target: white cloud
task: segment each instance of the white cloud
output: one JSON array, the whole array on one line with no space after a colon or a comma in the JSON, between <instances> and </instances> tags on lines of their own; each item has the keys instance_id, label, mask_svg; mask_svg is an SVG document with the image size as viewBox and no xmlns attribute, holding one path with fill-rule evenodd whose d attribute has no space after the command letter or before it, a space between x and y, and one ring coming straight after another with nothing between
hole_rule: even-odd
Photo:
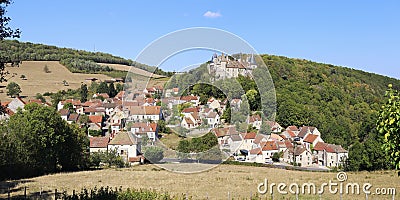
<instances>
[{"instance_id":1,"label":"white cloud","mask_svg":"<svg viewBox=\"0 0 400 200\"><path fill-rule=\"evenodd\" d=\"M202 15L207 18L216 18L221 17L223 16L219 13L221 12L216 12L208 11Z\"/></svg>"}]
</instances>

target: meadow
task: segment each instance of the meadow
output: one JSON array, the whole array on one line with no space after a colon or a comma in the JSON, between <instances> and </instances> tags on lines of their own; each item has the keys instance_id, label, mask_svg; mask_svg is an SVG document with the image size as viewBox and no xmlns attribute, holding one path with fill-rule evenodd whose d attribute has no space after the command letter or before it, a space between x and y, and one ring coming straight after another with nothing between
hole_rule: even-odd
<instances>
[{"instance_id":1,"label":"meadow","mask_svg":"<svg viewBox=\"0 0 400 200\"><path fill-rule=\"evenodd\" d=\"M339 183L336 176L337 172L310 172L261 167L230 165L219 165L207 171L203 172L188 174L176 173L165 170L156 165L149 164L120 169L113 168L100 170L53 174L29 179L3 182L0 185L0 198L7 198L6 190L7 185L11 185L12 196L23 194L25 186L28 194L40 191L44 191L48 194L53 194L56 188L59 191L67 191L70 195L73 190L79 191L83 188L91 188L105 186L116 187L126 189L126 188L149 189L161 192L167 192L173 195L182 195L190 197L194 199L225 199L229 198L238 199L248 199L257 195L259 199L273 199L269 192L265 195L258 194L257 186L268 178L268 184L275 183L285 183L289 186L292 182L300 185L304 183L314 183L317 187L318 191L320 184L331 181ZM348 179L345 183L358 183L362 186L365 182L373 185L370 191L374 192L376 187L396 188L396 191L400 191L400 180L395 171L378 171L374 172L351 172L347 173ZM360 187L360 194L343 194L342 199L365 199L365 195ZM275 186L274 199L296 199L296 195L290 193L287 187L288 195L277 194ZM328 188L325 188L325 192L321 197L321 199L340 199L340 194L330 194ZM392 199L392 195L370 195L368 199ZM320 199L320 195L299 195L299 199ZM197 164L191 164L186 167L195 168ZM398 194L394 199L398 198Z\"/></svg>"}]
</instances>

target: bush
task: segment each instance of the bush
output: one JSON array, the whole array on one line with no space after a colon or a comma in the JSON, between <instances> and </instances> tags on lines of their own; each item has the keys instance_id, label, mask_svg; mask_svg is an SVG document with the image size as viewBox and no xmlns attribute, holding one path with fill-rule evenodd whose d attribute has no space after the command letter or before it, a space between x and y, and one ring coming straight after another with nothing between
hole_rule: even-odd
<instances>
[{"instance_id":1,"label":"bush","mask_svg":"<svg viewBox=\"0 0 400 200\"><path fill-rule=\"evenodd\" d=\"M144 155L146 159L153 163L157 163L158 162L164 158L163 151L163 149L159 147L153 146L152 146L144 149Z\"/></svg>"}]
</instances>

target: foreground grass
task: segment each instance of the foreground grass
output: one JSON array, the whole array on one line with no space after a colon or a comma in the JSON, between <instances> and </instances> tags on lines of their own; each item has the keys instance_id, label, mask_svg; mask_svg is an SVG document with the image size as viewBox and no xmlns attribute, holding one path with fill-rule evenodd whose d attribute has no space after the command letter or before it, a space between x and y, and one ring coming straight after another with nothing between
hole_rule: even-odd
<instances>
[{"instance_id":1,"label":"foreground grass","mask_svg":"<svg viewBox=\"0 0 400 200\"><path fill-rule=\"evenodd\" d=\"M227 199L228 197L236 199L248 199L257 194L257 186L267 178L269 183L285 183L289 185L293 183L301 184L310 182L314 183L318 186L324 182L335 181L337 182L336 173L318 172L288 171L289 170L260 167L228 165L220 165L210 170L204 172L192 174L180 174L167 171L160 168L155 165L142 165L123 169L108 169L93 171L87 171L71 173L63 173L43 176L25 180L3 182L2 185L9 184L14 185L12 189L12 196L23 194L25 185L29 193L41 191L49 191L51 194L56 189L59 191L66 191L71 194L73 190L79 191L83 188L91 188L104 186L128 188L143 188L176 195L187 194L194 199ZM376 172L349 172L347 182L358 183L361 185L365 183L372 183L371 191L378 187L395 187L397 191L400 191L400 179L394 171L378 171ZM333 195L328 190L322 195L322 199L340 199L339 194ZM361 189L361 195L343 195L343 199L366 199ZM290 194L286 195L281 195L274 193L274 199L295 199L295 195ZM300 195L298 199L319 199L319 196L313 195ZM393 196L370 196L370 199L391 199ZM271 195L259 195L262 199L271 198ZM0 191L0 198L6 198L4 191Z\"/></svg>"}]
</instances>

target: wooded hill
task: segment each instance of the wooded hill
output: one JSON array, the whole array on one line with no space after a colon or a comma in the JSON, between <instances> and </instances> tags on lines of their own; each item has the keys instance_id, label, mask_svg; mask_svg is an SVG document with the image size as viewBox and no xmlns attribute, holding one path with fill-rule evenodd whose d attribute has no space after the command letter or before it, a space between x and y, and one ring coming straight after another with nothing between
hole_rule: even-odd
<instances>
[{"instance_id":1,"label":"wooded hill","mask_svg":"<svg viewBox=\"0 0 400 200\"><path fill-rule=\"evenodd\" d=\"M161 75L168 76L172 75L172 73L168 73L154 67L143 64L127 59L115 56L107 53L97 52L92 52L81 50L77 50L69 48L61 48L59 47L41 44L36 44L28 42L20 42L16 40L4 40L0 42L0 59L1 59L7 62L30 61L59 61L68 68L71 72L94 73L108 72L114 70L111 68L106 66L102 66L96 63L121 64L131 66Z\"/></svg>"},{"instance_id":2,"label":"wooded hill","mask_svg":"<svg viewBox=\"0 0 400 200\"><path fill-rule=\"evenodd\" d=\"M393 84L394 89L399 89L400 85L400 80L380 75L353 69L325 64L299 59L293 59L280 56L262 55L263 60L269 69L275 85L277 97L277 120L282 126L295 125L299 126L306 125L314 126L318 128L322 134L322 137L326 142L340 144L349 150L350 157L348 169L355 170L370 170L388 168L383 151L380 147L382 142L376 131L377 113L380 110L385 98L385 92L388 88L388 84Z\"/></svg>"}]
</instances>

